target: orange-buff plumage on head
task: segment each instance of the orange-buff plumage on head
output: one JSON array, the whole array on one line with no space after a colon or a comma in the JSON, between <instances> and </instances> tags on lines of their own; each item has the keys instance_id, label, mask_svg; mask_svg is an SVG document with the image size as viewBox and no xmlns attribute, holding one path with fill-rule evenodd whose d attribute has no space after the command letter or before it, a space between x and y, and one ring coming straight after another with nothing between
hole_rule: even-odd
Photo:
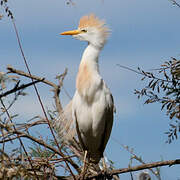
<instances>
[{"instance_id":1,"label":"orange-buff plumage on head","mask_svg":"<svg viewBox=\"0 0 180 180\"><path fill-rule=\"evenodd\" d=\"M108 36L110 32L109 28L106 26L105 21L99 19L93 14L89 14L91 15L84 16L80 19L78 29L74 30L66 31L60 34L63 35L72 35L73 37L82 41L87 41L88 43L97 47L100 49L102 49L107 40Z\"/></svg>"},{"instance_id":2,"label":"orange-buff plumage on head","mask_svg":"<svg viewBox=\"0 0 180 180\"><path fill-rule=\"evenodd\" d=\"M84 16L80 19L78 28L81 29L88 27L94 27L101 31L101 33L103 33L107 38L110 32L110 30L106 25L106 24L104 20L101 20L93 14L89 14L91 15Z\"/></svg>"}]
</instances>

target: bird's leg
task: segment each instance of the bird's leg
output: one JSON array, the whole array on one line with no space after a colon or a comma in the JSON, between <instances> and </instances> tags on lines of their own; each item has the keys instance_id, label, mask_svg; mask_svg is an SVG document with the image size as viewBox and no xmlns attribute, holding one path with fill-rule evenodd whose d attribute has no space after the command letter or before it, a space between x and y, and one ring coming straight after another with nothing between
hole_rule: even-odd
<instances>
[{"instance_id":1,"label":"bird's leg","mask_svg":"<svg viewBox=\"0 0 180 180\"><path fill-rule=\"evenodd\" d=\"M107 172L105 171L107 171L107 166L105 160L105 158L103 156L102 159L103 171Z\"/></svg>"},{"instance_id":2,"label":"bird's leg","mask_svg":"<svg viewBox=\"0 0 180 180\"><path fill-rule=\"evenodd\" d=\"M103 156L102 159L103 170L106 175L107 172L107 175L110 171L107 166L105 160L105 159ZM120 180L119 176L117 175L113 175L113 176L109 178L112 179L112 177L113 177L114 180ZM108 177L107 179L109 179Z\"/></svg>"},{"instance_id":3,"label":"bird's leg","mask_svg":"<svg viewBox=\"0 0 180 180\"><path fill-rule=\"evenodd\" d=\"M87 154L87 150L85 150L85 152L83 162L82 174L85 174L86 168L86 160Z\"/></svg>"},{"instance_id":4,"label":"bird's leg","mask_svg":"<svg viewBox=\"0 0 180 180\"><path fill-rule=\"evenodd\" d=\"M105 176L105 179L112 179L112 177L108 177L108 175L107 175L109 170L108 169L104 156L102 158L102 162L103 170L102 170Z\"/></svg>"}]
</instances>

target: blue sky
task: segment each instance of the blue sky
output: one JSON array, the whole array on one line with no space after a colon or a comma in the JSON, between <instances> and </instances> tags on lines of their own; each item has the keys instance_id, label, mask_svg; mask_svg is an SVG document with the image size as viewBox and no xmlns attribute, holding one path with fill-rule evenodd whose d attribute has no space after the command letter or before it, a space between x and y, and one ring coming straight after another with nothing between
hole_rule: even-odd
<instances>
[{"instance_id":1,"label":"blue sky","mask_svg":"<svg viewBox=\"0 0 180 180\"><path fill-rule=\"evenodd\" d=\"M77 27L80 17L93 12L99 17L106 20L108 26L112 29L112 33L107 44L103 50L100 57L100 70L102 75L112 92L114 97L117 111L115 119L111 138L106 149L106 153L109 158L115 162L115 166L119 168L127 167L130 155L117 143L113 139L117 140L121 143L134 148L135 152L143 157L146 162L158 161L162 158L165 160L179 158L179 151L180 145L179 141L174 141L171 145L165 143L167 136L163 133L168 130L168 123L169 121L164 112L160 112L160 105L143 105L143 101L137 99L133 92L134 88L139 88L143 86L140 76L116 66L116 64L124 65L133 68L141 67L147 70L157 67L172 56L179 58L180 54L180 37L179 39L180 25L179 21L180 13L180 8L174 6L167 0L152 1L134 0L119 1L113 0L80 0L74 1L75 6L67 5L65 0L49 0L29 1L18 0L14 1L9 1L9 5L15 17L16 22L22 42L24 51L31 69L32 73L44 77L55 82L55 75L63 72L66 66L68 69L68 74L64 82L64 86L72 97L75 90L75 79L82 53L87 44L73 39L70 37L62 37L58 34L63 31L73 29ZM25 70L22 58L18 48L17 42L12 24L8 18L4 17L0 22L0 63L1 61L0 71L5 71L6 65L9 64L19 69ZM33 90L31 94L18 102L15 108L21 115L22 120L37 114L42 114ZM163 180L173 180L180 176L178 166L168 168L162 168L162 172ZM51 108L53 103L52 98L52 93L44 85L38 85L45 106ZM69 99L62 90L61 97L62 102L65 106ZM129 174L120 176L123 180L130 179ZM0 13L4 12L1 9Z\"/></svg>"}]
</instances>

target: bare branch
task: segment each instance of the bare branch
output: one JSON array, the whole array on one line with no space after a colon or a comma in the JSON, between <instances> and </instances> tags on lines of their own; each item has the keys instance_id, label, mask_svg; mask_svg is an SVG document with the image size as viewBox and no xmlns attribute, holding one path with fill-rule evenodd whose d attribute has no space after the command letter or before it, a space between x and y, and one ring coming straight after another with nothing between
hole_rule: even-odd
<instances>
[{"instance_id":1,"label":"bare branch","mask_svg":"<svg viewBox=\"0 0 180 180\"><path fill-rule=\"evenodd\" d=\"M13 73L29 78L35 80L40 81L52 87L53 87L54 97L55 102L57 110L57 112L58 112L60 116L62 112L62 107L61 103L59 99L60 88L62 87L64 78L65 77L67 73L67 69L65 69L64 73L59 76L60 77L59 84L60 85L57 85L54 83L45 79L46 78L41 78L37 76L31 74L30 76L30 74L23 71L19 70L16 69L11 66L8 66L7 69L9 72L7 73Z\"/></svg>"},{"instance_id":2,"label":"bare branch","mask_svg":"<svg viewBox=\"0 0 180 180\"><path fill-rule=\"evenodd\" d=\"M97 175L95 175L85 178L88 179L94 179L92 178L98 179L99 177L110 176L114 175L121 174L129 172L137 171L146 169L153 168L161 166L170 166L180 164L180 159L177 159L175 160L161 161L150 163L145 164L141 165L128 168L124 168L110 171L111 172L107 172L104 174L102 174L102 172Z\"/></svg>"},{"instance_id":3,"label":"bare branch","mask_svg":"<svg viewBox=\"0 0 180 180\"><path fill-rule=\"evenodd\" d=\"M7 69L9 72L7 73L13 73L26 77L31 79L31 78L35 80L40 81L55 88L59 87L55 84L49 81L44 78L41 78L37 76L33 75L31 75L23 71L19 70L16 69L9 65L8 64Z\"/></svg>"},{"instance_id":4,"label":"bare branch","mask_svg":"<svg viewBox=\"0 0 180 180\"><path fill-rule=\"evenodd\" d=\"M116 65L124 69L127 69L128 70L136 73L147 77L151 79L153 78L154 79L161 81L172 83L172 81L168 81L167 79L163 79L156 77L152 74L145 72L139 68L137 69L140 71L135 70L125 66L118 64Z\"/></svg>"},{"instance_id":5,"label":"bare branch","mask_svg":"<svg viewBox=\"0 0 180 180\"><path fill-rule=\"evenodd\" d=\"M5 92L5 93L0 94L0 98L4 97L15 92L26 88L33 85L34 84L35 84L41 81L42 80L37 80L35 81L30 83L24 84L23 83L20 87L18 82L17 84L16 84L14 88L10 90Z\"/></svg>"}]
</instances>

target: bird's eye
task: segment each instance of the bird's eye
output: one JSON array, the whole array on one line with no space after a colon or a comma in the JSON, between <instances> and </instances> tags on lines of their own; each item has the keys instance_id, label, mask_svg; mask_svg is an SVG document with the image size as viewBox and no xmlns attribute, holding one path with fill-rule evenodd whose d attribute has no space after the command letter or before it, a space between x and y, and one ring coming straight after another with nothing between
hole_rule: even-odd
<instances>
[{"instance_id":1,"label":"bird's eye","mask_svg":"<svg viewBox=\"0 0 180 180\"><path fill-rule=\"evenodd\" d=\"M83 29L80 31L86 33L88 31L84 29Z\"/></svg>"}]
</instances>

